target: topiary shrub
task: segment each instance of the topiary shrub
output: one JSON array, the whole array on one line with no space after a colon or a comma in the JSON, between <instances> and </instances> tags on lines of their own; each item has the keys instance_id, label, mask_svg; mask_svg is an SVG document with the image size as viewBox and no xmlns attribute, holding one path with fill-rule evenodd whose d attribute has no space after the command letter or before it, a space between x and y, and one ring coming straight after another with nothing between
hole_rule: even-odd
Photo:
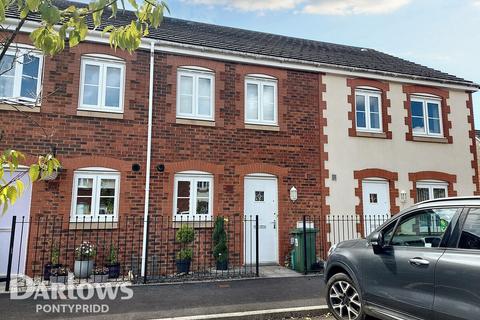
<instances>
[{"instance_id":1,"label":"topiary shrub","mask_svg":"<svg viewBox=\"0 0 480 320\"><path fill-rule=\"evenodd\" d=\"M225 219L222 217L217 217L215 221L214 229L213 234L213 255L216 261L216 266L218 270L228 270L228 256L227 235L225 229Z\"/></svg>"}]
</instances>

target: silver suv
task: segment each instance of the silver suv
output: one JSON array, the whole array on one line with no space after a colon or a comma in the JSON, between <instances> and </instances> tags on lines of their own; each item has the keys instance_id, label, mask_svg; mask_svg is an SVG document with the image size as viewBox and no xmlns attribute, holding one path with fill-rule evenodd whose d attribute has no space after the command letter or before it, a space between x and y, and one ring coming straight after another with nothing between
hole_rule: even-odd
<instances>
[{"instance_id":1,"label":"silver suv","mask_svg":"<svg viewBox=\"0 0 480 320\"><path fill-rule=\"evenodd\" d=\"M325 280L327 284L327 303L334 316L342 320L363 320L367 314L382 319L408 319L443 320L480 319L480 197L458 197L432 200L423 202L403 211L390 219L372 233L366 239L345 241L331 247L325 267Z\"/></svg>"}]
</instances>

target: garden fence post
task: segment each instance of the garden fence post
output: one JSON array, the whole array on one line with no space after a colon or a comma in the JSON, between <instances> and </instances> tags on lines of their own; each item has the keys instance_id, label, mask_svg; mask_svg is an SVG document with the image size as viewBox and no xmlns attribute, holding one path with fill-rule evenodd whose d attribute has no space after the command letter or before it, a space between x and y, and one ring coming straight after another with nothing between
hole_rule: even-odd
<instances>
[{"instance_id":1,"label":"garden fence post","mask_svg":"<svg viewBox=\"0 0 480 320\"><path fill-rule=\"evenodd\" d=\"M7 293L10 289L11 275L12 262L13 258L13 253L15 236L16 220L17 216L13 216L12 219L12 223L10 239L7 268L6 283L5 290Z\"/></svg>"},{"instance_id":2,"label":"garden fence post","mask_svg":"<svg viewBox=\"0 0 480 320\"><path fill-rule=\"evenodd\" d=\"M148 215L146 221L143 222L147 224L146 227L146 232L145 251L145 260L143 274L144 275L143 282L145 284L147 283L147 279L148 263L148 248L150 228L150 215Z\"/></svg>"},{"instance_id":3,"label":"garden fence post","mask_svg":"<svg viewBox=\"0 0 480 320\"><path fill-rule=\"evenodd\" d=\"M304 274L307 274L307 268L308 264L307 259L307 238L306 217L307 216L303 215L303 245L304 243L303 249L304 267Z\"/></svg>"},{"instance_id":4,"label":"garden fence post","mask_svg":"<svg viewBox=\"0 0 480 320\"><path fill-rule=\"evenodd\" d=\"M256 277L259 277L259 217L260 216L256 215L255 222L255 229L256 247L256 252L255 250L256 256L256 266L255 264L256 270Z\"/></svg>"}]
</instances>

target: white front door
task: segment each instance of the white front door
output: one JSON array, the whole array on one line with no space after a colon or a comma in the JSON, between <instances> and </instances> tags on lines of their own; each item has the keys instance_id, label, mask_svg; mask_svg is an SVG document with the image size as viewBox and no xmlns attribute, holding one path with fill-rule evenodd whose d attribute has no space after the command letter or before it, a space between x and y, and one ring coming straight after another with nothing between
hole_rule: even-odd
<instances>
[{"instance_id":1,"label":"white front door","mask_svg":"<svg viewBox=\"0 0 480 320\"><path fill-rule=\"evenodd\" d=\"M389 185L388 181L374 180L362 180L363 200L363 208L365 232L365 237L369 234L384 222L390 215L390 208Z\"/></svg>"},{"instance_id":2,"label":"white front door","mask_svg":"<svg viewBox=\"0 0 480 320\"><path fill-rule=\"evenodd\" d=\"M15 204L7 209L6 213L0 216L0 277L4 277L7 273L8 257L12 224L12 217L17 215L17 221L16 226L12 265L11 270L11 275L24 274L25 270L26 255L28 240L28 233L29 227L28 223L22 223L22 217L24 217L24 222L29 221L30 212L31 194L32 190L27 172L21 179L25 187L23 194L18 198ZM12 176L9 171L6 169L3 177L6 181L10 181ZM13 175L15 177L21 172L14 172Z\"/></svg>"},{"instance_id":3,"label":"white front door","mask_svg":"<svg viewBox=\"0 0 480 320\"><path fill-rule=\"evenodd\" d=\"M246 176L244 183L244 204L246 224L245 225L245 238L244 259L246 264L251 264L256 262L255 221L255 216L258 215L259 219L259 263L266 264L273 263L278 265L278 224L277 217L278 209L277 178L270 176Z\"/></svg>"}]
</instances>

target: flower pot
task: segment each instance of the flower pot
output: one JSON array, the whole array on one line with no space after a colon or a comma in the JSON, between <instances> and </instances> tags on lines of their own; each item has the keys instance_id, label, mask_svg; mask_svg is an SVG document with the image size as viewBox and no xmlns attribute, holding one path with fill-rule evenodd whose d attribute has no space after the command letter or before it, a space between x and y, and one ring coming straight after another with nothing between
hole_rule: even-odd
<instances>
[{"instance_id":1,"label":"flower pot","mask_svg":"<svg viewBox=\"0 0 480 320\"><path fill-rule=\"evenodd\" d=\"M68 275L64 275L60 276L50 276L49 279L51 283L59 283L66 284L68 281Z\"/></svg>"},{"instance_id":2,"label":"flower pot","mask_svg":"<svg viewBox=\"0 0 480 320\"><path fill-rule=\"evenodd\" d=\"M216 264L216 269L219 270L228 270L228 260L224 260L226 261L217 261Z\"/></svg>"},{"instance_id":3,"label":"flower pot","mask_svg":"<svg viewBox=\"0 0 480 320\"><path fill-rule=\"evenodd\" d=\"M95 263L91 260L75 260L74 269L74 273L75 277L80 278L88 278L92 271L94 264Z\"/></svg>"},{"instance_id":4,"label":"flower pot","mask_svg":"<svg viewBox=\"0 0 480 320\"><path fill-rule=\"evenodd\" d=\"M188 274L190 270L191 260L176 260L176 263L177 273L183 273Z\"/></svg>"},{"instance_id":5,"label":"flower pot","mask_svg":"<svg viewBox=\"0 0 480 320\"><path fill-rule=\"evenodd\" d=\"M118 278L120 275L120 263L116 263L112 264L107 264L105 265L109 270L108 278L112 279L113 278Z\"/></svg>"},{"instance_id":6,"label":"flower pot","mask_svg":"<svg viewBox=\"0 0 480 320\"><path fill-rule=\"evenodd\" d=\"M90 281L96 283L104 283L108 281L109 275L107 274L103 275L90 275Z\"/></svg>"},{"instance_id":7,"label":"flower pot","mask_svg":"<svg viewBox=\"0 0 480 320\"><path fill-rule=\"evenodd\" d=\"M47 281L50 280L51 274L51 270L57 268L63 267L63 265L61 264L57 264L53 265L49 263L44 265L43 275L43 279Z\"/></svg>"}]
</instances>

